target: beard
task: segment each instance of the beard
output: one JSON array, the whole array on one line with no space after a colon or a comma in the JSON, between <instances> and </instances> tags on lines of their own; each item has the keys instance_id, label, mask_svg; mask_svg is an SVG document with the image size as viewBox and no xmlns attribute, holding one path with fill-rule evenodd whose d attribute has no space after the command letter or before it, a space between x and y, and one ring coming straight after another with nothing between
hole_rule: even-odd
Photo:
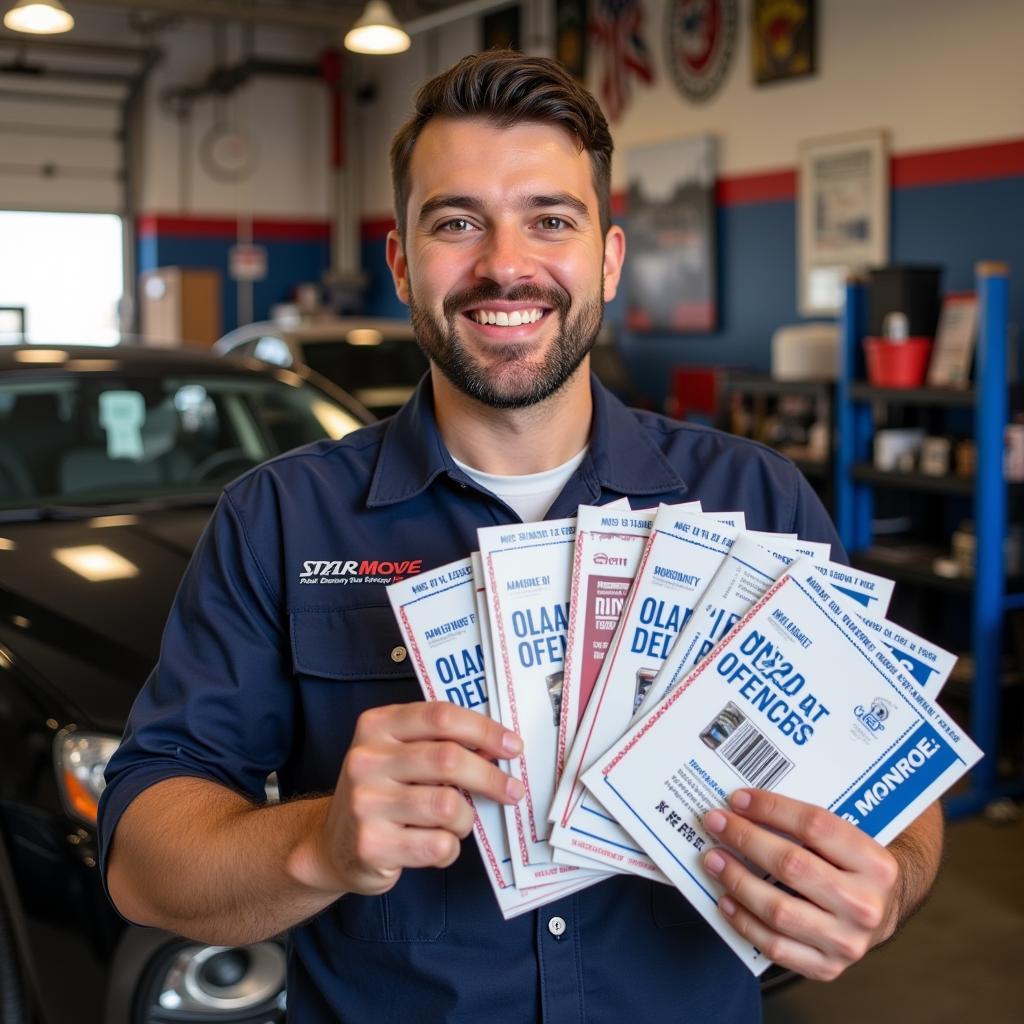
<instances>
[{"instance_id":1,"label":"beard","mask_svg":"<svg viewBox=\"0 0 1024 1024\"><path fill-rule=\"evenodd\" d=\"M496 409L521 409L542 402L559 390L575 372L594 345L603 320L604 303L601 295L583 300L574 312L571 297L562 289L545 289L522 284L505 292L495 283L482 283L472 289L447 295L442 305L443 318L437 317L410 297L411 322L420 348L454 386L468 396ZM558 333L541 361L531 358L535 345L510 343L497 348L488 366L472 355L460 338L457 325L463 311L496 300L547 306L559 319Z\"/></svg>"}]
</instances>

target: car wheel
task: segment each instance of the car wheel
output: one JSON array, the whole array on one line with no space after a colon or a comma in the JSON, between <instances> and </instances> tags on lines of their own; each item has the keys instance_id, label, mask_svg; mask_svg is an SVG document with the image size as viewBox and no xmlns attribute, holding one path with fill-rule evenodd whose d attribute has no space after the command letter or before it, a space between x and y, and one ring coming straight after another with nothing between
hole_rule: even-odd
<instances>
[{"instance_id":1,"label":"car wheel","mask_svg":"<svg viewBox=\"0 0 1024 1024\"><path fill-rule=\"evenodd\" d=\"M26 1006L24 983L17 949L6 906L0 902L0 1024L28 1024L29 1019Z\"/></svg>"}]
</instances>

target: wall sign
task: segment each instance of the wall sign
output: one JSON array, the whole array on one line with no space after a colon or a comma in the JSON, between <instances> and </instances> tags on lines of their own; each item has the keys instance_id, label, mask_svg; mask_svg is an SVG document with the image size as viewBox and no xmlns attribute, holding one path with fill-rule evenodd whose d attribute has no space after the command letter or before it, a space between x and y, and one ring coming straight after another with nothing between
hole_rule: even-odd
<instances>
[{"instance_id":1,"label":"wall sign","mask_svg":"<svg viewBox=\"0 0 1024 1024\"><path fill-rule=\"evenodd\" d=\"M886 264L889 256L889 161L886 134L879 129L801 143L800 148L798 204L798 308L802 316L835 315L842 310L845 280L850 270Z\"/></svg>"},{"instance_id":2,"label":"wall sign","mask_svg":"<svg viewBox=\"0 0 1024 1024\"><path fill-rule=\"evenodd\" d=\"M815 69L815 0L753 0L751 16L751 32L753 52L754 82L760 84L813 75Z\"/></svg>"},{"instance_id":3,"label":"wall sign","mask_svg":"<svg viewBox=\"0 0 1024 1024\"><path fill-rule=\"evenodd\" d=\"M666 0L666 39L668 63L676 86L685 97L696 102L706 101L717 91L726 74L734 52L738 21L736 0Z\"/></svg>"},{"instance_id":4,"label":"wall sign","mask_svg":"<svg viewBox=\"0 0 1024 1024\"><path fill-rule=\"evenodd\" d=\"M714 330L717 324L715 191L717 146L713 137L703 136L632 149L627 154L628 199L626 228L631 252L626 263L627 285L627 326L635 332L702 333Z\"/></svg>"}]
</instances>

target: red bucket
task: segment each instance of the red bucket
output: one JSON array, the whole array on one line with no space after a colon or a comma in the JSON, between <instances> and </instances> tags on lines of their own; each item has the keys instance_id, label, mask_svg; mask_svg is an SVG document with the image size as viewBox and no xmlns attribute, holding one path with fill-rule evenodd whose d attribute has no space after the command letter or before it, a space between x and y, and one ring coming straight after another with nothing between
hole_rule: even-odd
<instances>
[{"instance_id":1,"label":"red bucket","mask_svg":"<svg viewBox=\"0 0 1024 1024\"><path fill-rule=\"evenodd\" d=\"M915 388L923 385L932 347L932 339L924 337L912 337L900 342L874 337L864 339L868 379L871 384L878 387L899 388Z\"/></svg>"}]
</instances>

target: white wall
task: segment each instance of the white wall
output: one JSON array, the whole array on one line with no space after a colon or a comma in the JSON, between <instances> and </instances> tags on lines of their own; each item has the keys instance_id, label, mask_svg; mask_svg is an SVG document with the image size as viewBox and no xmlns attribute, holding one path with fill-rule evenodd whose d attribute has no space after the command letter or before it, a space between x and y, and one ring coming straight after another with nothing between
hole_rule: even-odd
<instances>
[{"instance_id":1,"label":"white wall","mask_svg":"<svg viewBox=\"0 0 1024 1024\"><path fill-rule=\"evenodd\" d=\"M612 186L624 186L624 152L631 147L708 132L719 137L720 174L729 176L795 166L798 143L804 139L867 128L886 127L893 152L937 149L1024 136L1024 1L1009 0L818 0L818 73L810 78L756 87L752 84L748 0L740 0L739 32L732 62L719 92L703 105L687 101L674 85L664 52L666 0L644 0L647 17L646 38L657 69L654 86L635 85L632 102L621 121L612 125L617 149ZM390 212L386 157L387 140L409 108L409 93L418 75L440 70L446 62L425 60L423 39L416 38L409 54L380 60L381 97L360 114L366 129L363 214L378 217ZM590 49L589 85L597 94L601 67L598 51ZM465 32L460 22L444 32L453 41Z\"/></svg>"},{"instance_id":2,"label":"white wall","mask_svg":"<svg viewBox=\"0 0 1024 1024\"><path fill-rule=\"evenodd\" d=\"M161 35L158 42L167 55L154 71L147 91L140 208L144 211L199 216L246 214L300 218L324 218L329 214L328 171L330 129L327 88L320 80L275 76L253 78L224 101L228 119L253 137L258 155L254 172L243 181L225 184L206 172L198 155L202 138L214 126L216 106L213 95L195 101L190 122L183 125L161 98L166 89L201 83L215 62L212 25L187 21L181 27ZM262 29L254 31L256 56L317 65L324 44L322 36ZM235 63L243 58L241 30L233 25L227 32L228 63Z\"/></svg>"},{"instance_id":3,"label":"white wall","mask_svg":"<svg viewBox=\"0 0 1024 1024\"><path fill-rule=\"evenodd\" d=\"M819 0L818 74L811 78L756 88L752 85L749 28L750 0L741 0L737 48L723 87L706 105L687 102L673 85L663 49L665 0L646 0L646 37L657 67L654 87L635 86L633 103L614 130L619 155L612 172L615 188L623 187L624 151L632 147L709 131L719 138L720 173L727 176L795 166L797 144L802 139L872 127L887 128L896 153L1024 137L1024 1L1011 0ZM329 171L329 115L326 88L314 80L260 77L238 91L229 102L230 114L256 138L260 162L250 179L233 185L212 180L196 159L199 142L214 120L212 97L195 103L190 138L159 98L165 88L198 82L213 64L212 26L185 20L155 37L167 55L152 75L147 93L140 208L144 212L199 216L239 215L327 219L332 207ZM376 58L347 55L346 79L350 87L374 85L377 97L367 102L350 101L348 153L357 210L371 218L391 213L387 152L391 135L408 114L416 84L479 46L480 19L478 15L415 37L407 55ZM110 186L104 184L102 197L87 183L0 175L0 208L108 209ZM256 52L261 56L316 62L325 46L338 43L322 33L256 29ZM77 13L76 38L98 42L142 44L124 14L87 8ZM97 161L112 147L94 142L60 140L60 154L67 163ZM523 9L524 36L543 49L546 26L538 24L539 0L528 0ZM229 59L241 57L242 30L235 25L228 30ZM597 92L600 69L599 53L592 47L590 85ZM41 144L29 139L23 151L35 153Z\"/></svg>"}]
</instances>

